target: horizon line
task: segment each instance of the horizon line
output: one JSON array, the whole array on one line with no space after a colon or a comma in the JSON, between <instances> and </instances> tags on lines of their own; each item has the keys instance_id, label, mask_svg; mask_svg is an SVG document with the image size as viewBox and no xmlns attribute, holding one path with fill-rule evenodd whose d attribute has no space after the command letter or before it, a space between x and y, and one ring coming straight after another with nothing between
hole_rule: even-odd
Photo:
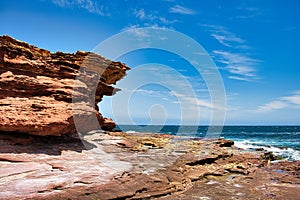
<instances>
[{"instance_id":1,"label":"horizon line","mask_svg":"<svg viewBox=\"0 0 300 200\"><path fill-rule=\"evenodd\" d=\"M115 125L119 126L117 125L134 126L219 126L217 127L221 126L225 127L223 126L298 126L300 127L299 123L298 125L292 124L266 124L262 125L256 124L257 125L253 124L247 124L249 125L243 124L237 125L233 124L219 125L207 125L203 124L199 125L193 124L195 125L191 124L186 124L182 125L178 124L153 124L149 125L145 124L118 124L118 123Z\"/></svg>"}]
</instances>

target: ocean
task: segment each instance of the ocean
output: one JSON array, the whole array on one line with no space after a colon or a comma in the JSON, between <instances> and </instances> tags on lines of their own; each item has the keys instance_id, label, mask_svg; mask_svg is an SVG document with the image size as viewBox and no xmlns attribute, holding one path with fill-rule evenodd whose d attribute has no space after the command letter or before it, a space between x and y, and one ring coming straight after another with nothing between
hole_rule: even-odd
<instances>
[{"instance_id":1,"label":"ocean","mask_svg":"<svg viewBox=\"0 0 300 200\"><path fill-rule=\"evenodd\" d=\"M224 126L221 133L216 135L223 138L233 140L235 141L235 146L246 150L253 151L260 149L272 152L276 155L284 159L291 161L296 160L300 160L300 126ZM117 128L125 132L148 132L169 134L176 135L180 135L187 138L194 137L205 138L209 127L207 126L186 126L166 125L162 126L158 125L118 125Z\"/></svg>"}]
</instances>

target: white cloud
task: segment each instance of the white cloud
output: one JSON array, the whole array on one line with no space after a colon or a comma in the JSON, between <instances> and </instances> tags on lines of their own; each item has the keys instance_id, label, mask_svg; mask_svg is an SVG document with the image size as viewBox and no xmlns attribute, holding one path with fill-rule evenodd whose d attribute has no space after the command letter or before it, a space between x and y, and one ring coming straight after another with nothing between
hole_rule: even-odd
<instances>
[{"instance_id":1,"label":"white cloud","mask_svg":"<svg viewBox=\"0 0 300 200\"><path fill-rule=\"evenodd\" d=\"M146 15L144 9L139 9L141 10L134 10L134 12L135 16L141 19L145 19Z\"/></svg>"},{"instance_id":2,"label":"white cloud","mask_svg":"<svg viewBox=\"0 0 300 200\"><path fill-rule=\"evenodd\" d=\"M160 25L169 25L174 23L178 21L176 20L170 20L164 17L158 15L158 13L154 11L149 12L151 11L146 12L145 9L141 8L142 9L134 9L132 13L135 17L143 21L144 22L144 26L153 26L155 24Z\"/></svg>"},{"instance_id":3,"label":"white cloud","mask_svg":"<svg viewBox=\"0 0 300 200\"><path fill-rule=\"evenodd\" d=\"M277 99L259 107L256 111L259 112L270 112L272 111L281 109L286 108L295 108L295 106L298 106L300 105L300 91L296 91L293 95L287 96L282 97ZM296 107L298 108L300 107Z\"/></svg>"},{"instance_id":4,"label":"white cloud","mask_svg":"<svg viewBox=\"0 0 300 200\"><path fill-rule=\"evenodd\" d=\"M108 13L104 13L103 10L103 5L101 6L98 5L97 1L91 0L52 0L53 3L61 7L68 8L72 8L76 7L87 10L88 12L101 15L102 16L106 16L110 14Z\"/></svg>"},{"instance_id":5,"label":"white cloud","mask_svg":"<svg viewBox=\"0 0 300 200\"><path fill-rule=\"evenodd\" d=\"M230 79L242 81L249 81L249 79L244 77L234 76L229 76L228 78Z\"/></svg>"},{"instance_id":6,"label":"white cloud","mask_svg":"<svg viewBox=\"0 0 300 200\"><path fill-rule=\"evenodd\" d=\"M232 47L238 49L248 49L250 48L246 45L245 44L246 41L237 36L233 33L229 31L228 30L226 27L216 25L202 24L201 26L205 27L209 29L208 31L211 32L211 36L217 40L218 42L227 47Z\"/></svg>"},{"instance_id":7,"label":"white cloud","mask_svg":"<svg viewBox=\"0 0 300 200\"><path fill-rule=\"evenodd\" d=\"M293 104L300 105L300 95L298 94L292 96L282 97L281 99L289 102Z\"/></svg>"},{"instance_id":8,"label":"white cloud","mask_svg":"<svg viewBox=\"0 0 300 200\"><path fill-rule=\"evenodd\" d=\"M255 68L259 62L262 62L260 60L254 59L244 55L237 53L233 53L220 50L214 50L213 52L218 62L225 64L225 69L229 71L232 75L228 77L236 80L240 80L249 81L255 79L257 79L256 70Z\"/></svg>"},{"instance_id":9,"label":"white cloud","mask_svg":"<svg viewBox=\"0 0 300 200\"><path fill-rule=\"evenodd\" d=\"M150 36L147 30L140 28L140 26L138 25L130 25L130 26L123 28L122 31L130 31L128 32L134 35L138 38L145 38Z\"/></svg>"},{"instance_id":10,"label":"white cloud","mask_svg":"<svg viewBox=\"0 0 300 200\"><path fill-rule=\"evenodd\" d=\"M289 105L281 101L277 100L276 101L272 101L264 105L259 107L257 111L260 112L266 112L280 109L285 108Z\"/></svg>"},{"instance_id":11,"label":"white cloud","mask_svg":"<svg viewBox=\"0 0 300 200\"><path fill-rule=\"evenodd\" d=\"M173 103L180 103L184 105L189 105L184 109L195 109L195 107L199 107L209 109L209 110L214 109L223 109L225 108L218 106L220 105L214 104L212 103L209 96L209 99L200 98L190 94L185 94L184 91L173 91L169 93L177 97L178 101L173 101Z\"/></svg>"},{"instance_id":12,"label":"white cloud","mask_svg":"<svg viewBox=\"0 0 300 200\"><path fill-rule=\"evenodd\" d=\"M64 7L70 7L71 6L71 2L68 0L52 0L53 3L59 6Z\"/></svg>"},{"instance_id":13,"label":"white cloud","mask_svg":"<svg viewBox=\"0 0 300 200\"><path fill-rule=\"evenodd\" d=\"M232 47L231 42L242 43L245 41L243 40L242 39L231 34L211 34L212 38L213 37L219 42L223 45L228 47Z\"/></svg>"},{"instance_id":14,"label":"white cloud","mask_svg":"<svg viewBox=\"0 0 300 200\"><path fill-rule=\"evenodd\" d=\"M242 15L237 15L231 18L234 19L241 19L239 20L243 19L245 20L246 19L251 19L259 16L263 14L264 12L260 8L254 7L239 7L237 8Z\"/></svg>"},{"instance_id":15,"label":"white cloud","mask_svg":"<svg viewBox=\"0 0 300 200\"><path fill-rule=\"evenodd\" d=\"M173 20L169 20L164 17L159 17L160 22L164 24L172 24L177 22L179 21L175 19Z\"/></svg>"},{"instance_id":16,"label":"white cloud","mask_svg":"<svg viewBox=\"0 0 300 200\"><path fill-rule=\"evenodd\" d=\"M130 25L126 27L125 27L120 31L127 31L129 34L134 36L138 41L143 42L144 47L145 46L149 46L151 43L152 32L147 28L158 29L167 29L166 27L160 26L156 24L151 25L146 28L144 28L138 24L136 25ZM157 39L158 39L162 41L168 39L165 37L157 35Z\"/></svg>"},{"instance_id":17,"label":"white cloud","mask_svg":"<svg viewBox=\"0 0 300 200\"><path fill-rule=\"evenodd\" d=\"M193 10L188 8L186 8L185 7L178 5L176 5L172 7L169 9L170 14L171 13L175 13L187 15L192 15L197 13Z\"/></svg>"},{"instance_id":18,"label":"white cloud","mask_svg":"<svg viewBox=\"0 0 300 200\"><path fill-rule=\"evenodd\" d=\"M257 79L256 70L257 65L262 61L254 59L240 52L238 53L231 53L239 48L239 51L243 51L251 49L246 43L246 41L235 34L231 32L227 28L223 26L206 24L201 24L201 26L207 28L211 35L215 39L226 48L232 48L231 52L223 50L214 50L213 53L216 58L216 61L225 65L225 69L229 71L232 74L227 78L242 81L249 81Z\"/></svg>"},{"instance_id":19,"label":"white cloud","mask_svg":"<svg viewBox=\"0 0 300 200\"><path fill-rule=\"evenodd\" d=\"M126 90L126 92L136 93L142 95L149 97L153 97L162 98L160 99L166 98L169 94L169 92L165 91L156 90L148 89L135 89L137 90L130 91Z\"/></svg>"}]
</instances>

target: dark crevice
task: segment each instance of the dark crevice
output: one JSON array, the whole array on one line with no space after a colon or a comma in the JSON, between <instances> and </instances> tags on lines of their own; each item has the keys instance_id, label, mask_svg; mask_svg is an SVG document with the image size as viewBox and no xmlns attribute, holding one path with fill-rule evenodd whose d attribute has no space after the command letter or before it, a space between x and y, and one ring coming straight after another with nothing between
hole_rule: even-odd
<instances>
[{"instance_id":1,"label":"dark crevice","mask_svg":"<svg viewBox=\"0 0 300 200\"><path fill-rule=\"evenodd\" d=\"M215 161L222 157L223 156L218 155L220 156L213 158L206 158L192 162L186 163L186 165L191 166L201 165L210 164L214 163Z\"/></svg>"},{"instance_id":2,"label":"dark crevice","mask_svg":"<svg viewBox=\"0 0 300 200\"><path fill-rule=\"evenodd\" d=\"M53 186L53 190L63 190L63 186L59 185L54 187Z\"/></svg>"},{"instance_id":3,"label":"dark crevice","mask_svg":"<svg viewBox=\"0 0 300 200\"><path fill-rule=\"evenodd\" d=\"M90 184L92 183L81 181L75 181L74 184Z\"/></svg>"},{"instance_id":4,"label":"dark crevice","mask_svg":"<svg viewBox=\"0 0 300 200\"><path fill-rule=\"evenodd\" d=\"M50 191L48 190L39 190L41 191L37 191L37 193L45 193Z\"/></svg>"},{"instance_id":5,"label":"dark crevice","mask_svg":"<svg viewBox=\"0 0 300 200\"><path fill-rule=\"evenodd\" d=\"M135 194L147 192L148 191L147 188L143 188L138 190L135 192Z\"/></svg>"},{"instance_id":6,"label":"dark crevice","mask_svg":"<svg viewBox=\"0 0 300 200\"><path fill-rule=\"evenodd\" d=\"M190 166L203 165L208 164L212 164L216 162L218 160L222 158L224 159L225 158L230 157L230 155L218 155L217 157L207 158L206 158L192 162L186 163L186 165Z\"/></svg>"},{"instance_id":7,"label":"dark crevice","mask_svg":"<svg viewBox=\"0 0 300 200\"><path fill-rule=\"evenodd\" d=\"M228 172L238 174L246 175L248 174L242 171L230 169L226 169Z\"/></svg>"},{"instance_id":8,"label":"dark crevice","mask_svg":"<svg viewBox=\"0 0 300 200\"><path fill-rule=\"evenodd\" d=\"M13 160L4 158L0 158L0 161L8 162L15 163L20 163L25 161L23 161Z\"/></svg>"}]
</instances>

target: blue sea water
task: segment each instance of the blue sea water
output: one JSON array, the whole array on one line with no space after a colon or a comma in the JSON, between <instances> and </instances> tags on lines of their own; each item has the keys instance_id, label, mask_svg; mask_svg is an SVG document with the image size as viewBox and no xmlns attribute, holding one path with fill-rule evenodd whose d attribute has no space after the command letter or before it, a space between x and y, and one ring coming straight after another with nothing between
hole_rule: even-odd
<instances>
[{"instance_id":1,"label":"blue sea water","mask_svg":"<svg viewBox=\"0 0 300 200\"><path fill-rule=\"evenodd\" d=\"M300 126L224 126L222 130L218 136L226 139L230 139L235 141L235 146L248 150L255 150L261 148L272 152L276 155L288 160L300 160ZM179 135L187 137L194 137L205 138L209 127L207 126L185 126L163 125L165 126L153 125L146 126L144 125L120 125L116 128L126 132L145 132L162 133L175 135Z\"/></svg>"}]
</instances>

